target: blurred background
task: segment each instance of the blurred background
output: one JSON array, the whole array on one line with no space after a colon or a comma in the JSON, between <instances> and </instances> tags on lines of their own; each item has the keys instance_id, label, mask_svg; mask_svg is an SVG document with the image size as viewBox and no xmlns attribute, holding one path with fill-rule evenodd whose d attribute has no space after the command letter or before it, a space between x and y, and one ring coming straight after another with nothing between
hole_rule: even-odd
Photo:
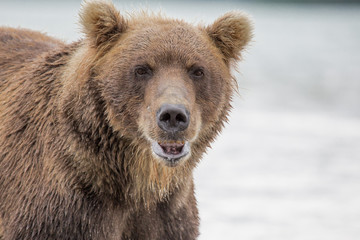
<instances>
[{"instance_id":1,"label":"blurred background","mask_svg":"<svg viewBox=\"0 0 360 240\"><path fill-rule=\"evenodd\" d=\"M209 24L227 11L242 10L251 15L255 27L254 40L243 56L243 61L239 63L239 72L234 72L238 80L239 94L234 99L234 107L230 120L225 129L198 167L195 172L196 190L201 219L201 240L223 239L276 240L360 240L360 8L359 1L289 1L114 1L122 13L135 11L140 8L163 12L170 17L181 18L193 23ZM70 42L81 38L78 16L81 1L17 1L0 0L0 25L35 29Z\"/></svg>"}]
</instances>

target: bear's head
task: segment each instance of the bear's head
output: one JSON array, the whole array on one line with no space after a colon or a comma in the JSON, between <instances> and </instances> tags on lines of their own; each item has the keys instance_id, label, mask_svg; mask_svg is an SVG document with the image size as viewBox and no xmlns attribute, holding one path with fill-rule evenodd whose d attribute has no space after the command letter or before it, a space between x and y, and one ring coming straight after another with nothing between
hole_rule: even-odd
<instances>
[{"instance_id":1,"label":"bear's head","mask_svg":"<svg viewBox=\"0 0 360 240\"><path fill-rule=\"evenodd\" d=\"M132 163L139 172L133 175L144 175L138 185L160 186L156 189L163 189L172 184L176 185L184 175L188 175L226 122L232 96L236 87L236 82L231 74L231 67L235 61L240 59L242 51L251 38L251 24L244 14L237 12L227 13L208 26L194 26L179 20L174 20L142 12L126 18L119 13L111 3L98 1L86 2L81 15L81 21L86 38L81 48L71 61L79 62L75 70L78 78L94 78L105 106L105 116L110 126L118 136L129 141L134 146Z\"/></svg>"}]
</instances>

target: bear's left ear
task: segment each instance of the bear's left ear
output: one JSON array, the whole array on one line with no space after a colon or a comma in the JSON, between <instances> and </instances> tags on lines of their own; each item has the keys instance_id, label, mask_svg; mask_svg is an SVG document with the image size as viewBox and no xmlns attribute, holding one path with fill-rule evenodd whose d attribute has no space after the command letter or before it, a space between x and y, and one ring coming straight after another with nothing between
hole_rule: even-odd
<instances>
[{"instance_id":1,"label":"bear's left ear","mask_svg":"<svg viewBox=\"0 0 360 240\"><path fill-rule=\"evenodd\" d=\"M82 10L80 14L80 21L83 27L83 30L86 35L93 43L97 47L105 45L105 46L109 46L113 41L118 39L121 34L127 29L127 22L120 14L115 7L110 1L93 0L91 1L85 1Z\"/></svg>"},{"instance_id":2,"label":"bear's left ear","mask_svg":"<svg viewBox=\"0 0 360 240\"><path fill-rule=\"evenodd\" d=\"M241 52L244 48L250 41L252 37L252 25L250 21L246 15L240 12L229 12L215 21L214 23L206 28L207 33L214 42L216 46L220 49L225 58L223 59L227 62L231 59L237 60L241 57Z\"/></svg>"}]
</instances>

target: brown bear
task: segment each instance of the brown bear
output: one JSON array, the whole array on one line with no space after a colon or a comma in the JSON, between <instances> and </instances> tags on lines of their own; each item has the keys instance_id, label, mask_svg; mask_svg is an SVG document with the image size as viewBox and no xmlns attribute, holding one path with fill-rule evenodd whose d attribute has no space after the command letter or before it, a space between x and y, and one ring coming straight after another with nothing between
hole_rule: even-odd
<instances>
[{"instance_id":1,"label":"brown bear","mask_svg":"<svg viewBox=\"0 0 360 240\"><path fill-rule=\"evenodd\" d=\"M241 52L251 38L251 24L244 14L237 12L227 13L208 26L194 26L184 22L149 13L133 14L125 19L110 2L92 1L84 4L80 17L85 35L84 39L74 43L68 44L37 32L22 29L0 28L0 238L5 240L24 239L108 239L196 239L199 233L199 219L194 193L193 170L210 144L221 130L231 107L231 98L236 87L236 82L231 74L233 63L241 58Z\"/></svg>"}]
</instances>

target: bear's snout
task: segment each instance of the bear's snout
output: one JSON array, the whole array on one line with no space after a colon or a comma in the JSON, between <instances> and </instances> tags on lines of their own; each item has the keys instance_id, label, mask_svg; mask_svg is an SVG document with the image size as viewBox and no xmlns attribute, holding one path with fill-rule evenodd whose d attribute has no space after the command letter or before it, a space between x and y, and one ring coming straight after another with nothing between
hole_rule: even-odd
<instances>
[{"instance_id":1,"label":"bear's snout","mask_svg":"<svg viewBox=\"0 0 360 240\"><path fill-rule=\"evenodd\" d=\"M186 109L184 105L180 104L163 104L159 109L157 112L156 118L158 126L163 130L170 133L175 133L177 132L186 130L188 128L190 120L190 114L188 110Z\"/></svg>"}]
</instances>

